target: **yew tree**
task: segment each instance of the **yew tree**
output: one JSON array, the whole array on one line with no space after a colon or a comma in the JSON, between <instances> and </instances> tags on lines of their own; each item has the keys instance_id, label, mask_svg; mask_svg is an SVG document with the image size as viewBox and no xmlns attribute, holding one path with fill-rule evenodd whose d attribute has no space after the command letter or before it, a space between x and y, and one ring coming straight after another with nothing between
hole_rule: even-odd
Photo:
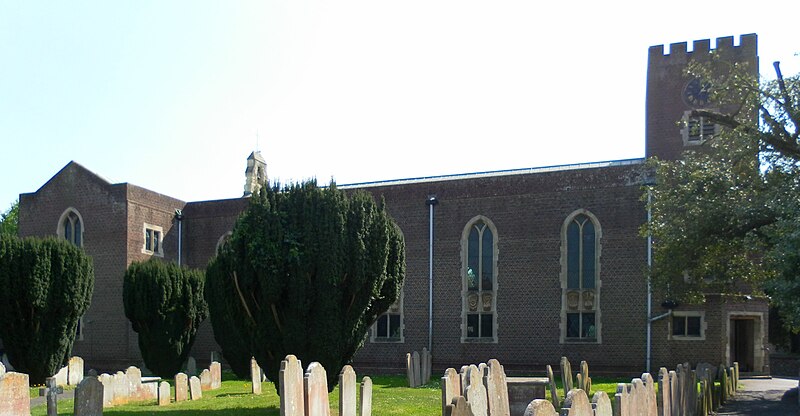
<instances>
[{"instance_id":1,"label":"yew tree","mask_svg":"<svg viewBox=\"0 0 800 416\"><path fill-rule=\"evenodd\" d=\"M90 305L94 284L94 273L91 259L79 248L63 240L52 238L45 239L23 238L0 234L0 334L10 362L17 371L29 374L31 384L41 384L67 363L75 340L79 320Z\"/></svg>"},{"instance_id":2,"label":"yew tree","mask_svg":"<svg viewBox=\"0 0 800 416\"><path fill-rule=\"evenodd\" d=\"M235 225L231 238L211 262L207 271L209 281L216 289L213 295L225 299L226 308L211 320L219 319L247 340L249 353L255 357L271 380L277 380L281 360L288 354L294 354L305 363L320 362L327 371L329 388L334 388L339 373L363 344L369 327L398 297L405 273L405 253L403 235L382 204L377 204L369 193L358 191L349 195L332 184L324 188L318 187L315 180L283 187L277 185L265 186L254 196L245 212Z\"/></svg>"},{"instance_id":3,"label":"yew tree","mask_svg":"<svg viewBox=\"0 0 800 416\"><path fill-rule=\"evenodd\" d=\"M198 327L208 314L208 309L204 297L204 286L205 280L203 272L156 259L152 259L145 262L134 262L128 268L125 274L123 284L123 300L126 317L130 320L133 330L138 333L138 343L145 365L155 374L163 378L172 378L179 372L186 361L195 339Z\"/></svg>"}]
</instances>

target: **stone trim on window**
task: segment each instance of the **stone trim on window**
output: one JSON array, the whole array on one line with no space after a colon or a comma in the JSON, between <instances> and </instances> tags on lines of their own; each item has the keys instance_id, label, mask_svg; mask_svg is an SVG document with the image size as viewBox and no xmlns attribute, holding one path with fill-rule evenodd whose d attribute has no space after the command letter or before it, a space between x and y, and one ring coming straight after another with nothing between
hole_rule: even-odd
<instances>
[{"instance_id":1,"label":"stone trim on window","mask_svg":"<svg viewBox=\"0 0 800 416\"><path fill-rule=\"evenodd\" d=\"M462 232L461 245L462 304L461 343L468 343L478 342L485 343L494 343L498 341L497 333L498 327L497 304L498 278L498 235L496 227L488 218L478 215L469 221Z\"/></svg>"},{"instance_id":2,"label":"stone trim on window","mask_svg":"<svg viewBox=\"0 0 800 416\"><path fill-rule=\"evenodd\" d=\"M704 311L673 311L672 315L668 321L668 340L703 341L706 339L706 335L707 324Z\"/></svg>"},{"instance_id":3,"label":"stone trim on window","mask_svg":"<svg viewBox=\"0 0 800 416\"><path fill-rule=\"evenodd\" d=\"M162 257L164 256L163 245L163 238L164 236L162 227L145 223L143 226L143 238L144 242L142 248L142 253Z\"/></svg>"},{"instance_id":4,"label":"stone trim on window","mask_svg":"<svg viewBox=\"0 0 800 416\"><path fill-rule=\"evenodd\" d=\"M562 292L562 301L560 317L560 343L602 344L601 286L602 288L601 273L602 229L596 216L586 209L578 209L567 216L561 228L561 267L560 280Z\"/></svg>"},{"instance_id":5,"label":"stone trim on window","mask_svg":"<svg viewBox=\"0 0 800 416\"><path fill-rule=\"evenodd\" d=\"M84 237L84 224L85 224L81 215L75 208L69 206L62 214L59 219L56 233L59 238L65 239L71 243L79 247L83 247Z\"/></svg>"},{"instance_id":6,"label":"stone trim on window","mask_svg":"<svg viewBox=\"0 0 800 416\"><path fill-rule=\"evenodd\" d=\"M370 342L375 343L404 343L404 319L403 308L404 290L401 289L399 296L395 303L391 305L385 313L379 316L377 320L372 326L370 333Z\"/></svg>"}]
</instances>

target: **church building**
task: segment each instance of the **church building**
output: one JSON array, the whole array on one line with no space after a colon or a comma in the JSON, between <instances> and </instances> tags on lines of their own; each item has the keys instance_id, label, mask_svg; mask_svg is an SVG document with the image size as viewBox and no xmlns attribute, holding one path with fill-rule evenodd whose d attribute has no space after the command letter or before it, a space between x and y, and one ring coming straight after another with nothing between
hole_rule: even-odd
<instances>
[{"instance_id":1,"label":"church building","mask_svg":"<svg viewBox=\"0 0 800 416\"><path fill-rule=\"evenodd\" d=\"M705 304L663 307L664 298L648 300L647 271L650 245L639 233L649 216L643 199L649 178L644 158L581 164L340 185L344 189L362 189L385 199L388 211L398 223L406 242L407 272L401 298L375 323L353 364L359 372L403 372L406 352L431 349L434 371L497 358L509 373L542 374L545 364L558 365L561 356L589 362L594 372L635 373L664 366L672 368L679 362L739 363L743 372L768 372L767 342L768 304L764 297L735 298L710 293ZM247 205L248 198L267 177L267 163L258 151L248 157L243 198L193 202L184 201L127 183L112 183L74 161L67 164L37 191L20 195L19 228L21 237L57 235L83 248L93 258L96 282L91 306L82 319L72 354L83 356L89 369L114 370L141 363L136 334L123 313L122 278L129 263L155 257L196 268L204 268ZM690 60L708 61L714 51L727 62L746 62L757 75L757 35L742 35L736 45L733 37L718 38L713 49L709 40L694 41L690 51L686 42L649 48L646 109L646 157L674 160L686 149L703 143L718 128L699 119L686 119L694 107L713 107L694 80L684 73ZM202 324L191 355L202 363L217 350L209 321Z\"/></svg>"}]
</instances>

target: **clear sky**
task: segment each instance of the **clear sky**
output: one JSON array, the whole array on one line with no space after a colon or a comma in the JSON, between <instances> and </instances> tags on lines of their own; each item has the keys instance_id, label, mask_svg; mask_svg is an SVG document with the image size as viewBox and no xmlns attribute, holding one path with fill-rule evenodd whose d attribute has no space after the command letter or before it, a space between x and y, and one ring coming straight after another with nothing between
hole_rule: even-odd
<instances>
[{"instance_id":1,"label":"clear sky","mask_svg":"<svg viewBox=\"0 0 800 416\"><path fill-rule=\"evenodd\" d=\"M258 146L268 163L268 176L284 182L312 177L346 183L644 157L645 78L648 46L710 38L742 34L758 33L762 75L773 76L771 62L781 60L784 74L800 73L800 33L795 20L800 14L800 2L780 1L560 2L512 1L351 1L0 1L0 211L4 211L22 193L35 191L72 159L113 182L128 182L188 201L242 196L246 156Z\"/></svg>"}]
</instances>

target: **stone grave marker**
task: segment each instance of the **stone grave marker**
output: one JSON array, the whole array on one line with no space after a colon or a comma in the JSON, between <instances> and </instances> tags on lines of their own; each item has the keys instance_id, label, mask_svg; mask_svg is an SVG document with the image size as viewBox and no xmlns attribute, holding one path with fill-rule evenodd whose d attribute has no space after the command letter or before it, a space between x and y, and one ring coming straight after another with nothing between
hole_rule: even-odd
<instances>
[{"instance_id":1,"label":"stone grave marker","mask_svg":"<svg viewBox=\"0 0 800 416\"><path fill-rule=\"evenodd\" d=\"M131 366L126 369L125 374L127 380L128 386L128 398L135 400L143 400L147 398L143 396L141 377L141 370L135 366Z\"/></svg>"},{"instance_id":2,"label":"stone grave marker","mask_svg":"<svg viewBox=\"0 0 800 416\"><path fill-rule=\"evenodd\" d=\"M447 406L446 412L445 416L474 416L475 414L471 409L470 405L463 396L458 396L452 400L454 401Z\"/></svg>"},{"instance_id":3,"label":"stone grave marker","mask_svg":"<svg viewBox=\"0 0 800 416\"><path fill-rule=\"evenodd\" d=\"M119 371L114 374L112 382L113 394L113 399L112 404L117 405L126 404L128 401L130 391L129 388L129 382L127 377L125 373Z\"/></svg>"},{"instance_id":4,"label":"stone grave marker","mask_svg":"<svg viewBox=\"0 0 800 416\"><path fill-rule=\"evenodd\" d=\"M211 389L217 389L221 388L221 363L217 361L213 361L210 366L211 380Z\"/></svg>"},{"instance_id":5,"label":"stone grave marker","mask_svg":"<svg viewBox=\"0 0 800 416\"><path fill-rule=\"evenodd\" d=\"M628 387L625 383L618 383L617 387L617 391L615 395L615 401L616 405L615 416L632 416L630 412L630 399Z\"/></svg>"},{"instance_id":6,"label":"stone grave marker","mask_svg":"<svg viewBox=\"0 0 800 416\"><path fill-rule=\"evenodd\" d=\"M180 402L188 400L189 397L188 392L189 388L188 383L188 378L186 374L182 373L178 373L175 377L175 401Z\"/></svg>"},{"instance_id":7,"label":"stone grave marker","mask_svg":"<svg viewBox=\"0 0 800 416\"><path fill-rule=\"evenodd\" d=\"M262 395L262 388L261 381L262 377L261 370L255 358L251 356L250 365L250 373L252 386L251 390L253 394L258 395Z\"/></svg>"},{"instance_id":8,"label":"stone grave marker","mask_svg":"<svg viewBox=\"0 0 800 416\"><path fill-rule=\"evenodd\" d=\"M420 356L418 352L414 351L412 354L412 364L414 380L414 383L412 387L417 387L422 385L422 378L421 369Z\"/></svg>"},{"instance_id":9,"label":"stone grave marker","mask_svg":"<svg viewBox=\"0 0 800 416\"><path fill-rule=\"evenodd\" d=\"M679 404L678 379L677 374L675 370L669 370L669 376L670 398L671 416L679 416L680 407Z\"/></svg>"},{"instance_id":10,"label":"stone grave marker","mask_svg":"<svg viewBox=\"0 0 800 416\"><path fill-rule=\"evenodd\" d=\"M465 366L462 366L459 373L461 380L461 394L459 395L466 397L466 389L468 385L469 380L468 378L469 366L467 365L463 365Z\"/></svg>"},{"instance_id":11,"label":"stone grave marker","mask_svg":"<svg viewBox=\"0 0 800 416\"><path fill-rule=\"evenodd\" d=\"M427 384L430 380L432 373L431 374L432 357L429 351L424 347L421 354L421 373L422 375L421 380L422 384Z\"/></svg>"},{"instance_id":12,"label":"stone grave marker","mask_svg":"<svg viewBox=\"0 0 800 416\"><path fill-rule=\"evenodd\" d=\"M407 352L406 357L406 366L408 383L409 387L416 387L414 383L415 383L413 368L413 361L412 354Z\"/></svg>"},{"instance_id":13,"label":"stone grave marker","mask_svg":"<svg viewBox=\"0 0 800 416\"><path fill-rule=\"evenodd\" d=\"M568 409L567 416L593 416L593 410L588 398L588 397L584 391L580 389L572 389L567 394L562 407L562 415L563 413L563 409Z\"/></svg>"},{"instance_id":14,"label":"stone grave marker","mask_svg":"<svg viewBox=\"0 0 800 416\"><path fill-rule=\"evenodd\" d=\"M561 357L560 365L561 369L562 384L565 392L565 396L573 387L573 382L571 366L569 360L565 357Z\"/></svg>"},{"instance_id":15,"label":"stone grave marker","mask_svg":"<svg viewBox=\"0 0 800 416\"><path fill-rule=\"evenodd\" d=\"M585 361L581 361L580 368L580 372L582 379L582 384L579 384L579 389L582 389L588 395L590 394L591 386L591 381L589 376L588 363Z\"/></svg>"},{"instance_id":16,"label":"stone grave marker","mask_svg":"<svg viewBox=\"0 0 800 416\"><path fill-rule=\"evenodd\" d=\"M202 399L202 390L200 380L197 376L193 376L189 378L189 388L190 398L192 401Z\"/></svg>"},{"instance_id":17,"label":"stone grave marker","mask_svg":"<svg viewBox=\"0 0 800 416\"><path fill-rule=\"evenodd\" d=\"M509 399L506 376L503 368L497 359L490 359L487 366L486 383L487 388L488 404L489 413L493 416L510 416L510 408Z\"/></svg>"},{"instance_id":18,"label":"stone grave marker","mask_svg":"<svg viewBox=\"0 0 800 416\"><path fill-rule=\"evenodd\" d=\"M63 366L65 367L60 368L58 372L53 376L56 380L56 384L61 386L68 385L69 378L68 377L68 366Z\"/></svg>"},{"instance_id":19,"label":"stone grave marker","mask_svg":"<svg viewBox=\"0 0 800 416\"><path fill-rule=\"evenodd\" d=\"M356 397L356 373L350 365L345 365L341 371L339 377L339 416L356 416L356 408L357 404Z\"/></svg>"},{"instance_id":20,"label":"stone grave marker","mask_svg":"<svg viewBox=\"0 0 800 416\"><path fill-rule=\"evenodd\" d=\"M362 379L360 387L360 397L361 401L360 410L360 416L371 416L372 408L372 381L370 377L366 376Z\"/></svg>"},{"instance_id":21,"label":"stone grave marker","mask_svg":"<svg viewBox=\"0 0 800 416\"><path fill-rule=\"evenodd\" d=\"M558 414L555 409L555 408L551 402L544 399L535 399L529 403L524 412L524 416L558 416Z\"/></svg>"},{"instance_id":22,"label":"stone grave marker","mask_svg":"<svg viewBox=\"0 0 800 416\"><path fill-rule=\"evenodd\" d=\"M74 356L69 359L67 367L68 367L68 377L67 384L69 385L76 386L81 383L84 377L84 360L80 357Z\"/></svg>"},{"instance_id":23,"label":"stone grave marker","mask_svg":"<svg viewBox=\"0 0 800 416\"><path fill-rule=\"evenodd\" d=\"M670 376L668 370L664 367L659 368L659 385L657 401L660 403L659 412L659 416L672 416L671 405L671 395Z\"/></svg>"},{"instance_id":24,"label":"stone grave marker","mask_svg":"<svg viewBox=\"0 0 800 416\"><path fill-rule=\"evenodd\" d=\"M317 362L312 362L309 366L304 376L305 412L305 416L330 416L330 410L328 398L328 394L327 377L326 372L322 365Z\"/></svg>"},{"instance_id":25,"label":"stone grave marker","mask_svg":"<svg viewBox=\"0 0 800 416\"><path fill-rule=\"evenodd\" d=\"M592 405L595 411L594 416L613 416L613 411L612 404L610 399L605 391L597 391L593 396L592 401Z\"/></svg>"},{"instance_id":26,"label":"stone grave marker","mask_svg":"<svg viewBox=\"0 0 800 416\"><path fill-rule=\"evenodd\" d=\"M171 395L169 382L164 381L160 381L158 389L158 406L165 406L170 404Z\"/></svg>"},{"instance_id":27,"label":"stone grave marker","mask_svg":"<svg viewBox=\"0 0 800 416\"><path fill-rule=\"evenodd\" d=\"M103 411L104 393L104 385L99 381L97 377L85 377L78 385L74 394L74 416L91 416L102 415Z\"/></svg>"},{"instance_id":28,"label":"stone grave marker","mask_svg":"<svg viewBox=\"0 0 800 416\"><path fill-rule=\"evenodd\" d=\"M29 376L26 374L9 371L0 376L0 415L30 415L30 409Z\"/></svg>"},{"instance_id":29,"label":"stone grave marker","mask_svg":"<svg viewBox=\"0 0 800 416\"><path fill-rule=\"evenodd\" d=\"M193 357L189 356L187 360L186 373L188 375L197 375L197 368L196 361Z\"/></svg>"},{"instance_id":30,"label":"stone grave marker","mask_svg":"<svg viewBox=\"0 0 800 416\"><path fill-rule=\"evenodd\" d=\"M209 369L204 369L201 373L199 378L201 385L201 389L204 390L211 390L212 386L212 380L211 373Z\"/></svg>"},{"instance_id":31,"label":"stone grave marker","mask_svg":"<svg viewBox=\"0 0 800 416\"><path fill-rule=\"evenodd\" d=\"M445 414L448 405L452 404L453 397L454 398L462 395L461 386L461 377L452 367L445 370L444 375L441 380L442 400L442 414Z\"/></svg>"},{"instance_id":32,"label":"stone grave marker","mask_svg":"<svg viewBox=\"0 0 800 416\"><path fill-rule=\"evenodd\" d=\"M560 405L560 400L557 387L551 365L547 365L546 367L549 387L551 395L551 401L554 408Z\"/></svg>"},{"instance_id":33,"label":"stone grave marker","mask_svg":"<svg viewBox=\"0 0 800 416\"><path fill-rule=\"evenodd\" d=\"M642 381L643 381L646 393L646 412L647 416L658 416L658 412L657 399L655 387L655 382L651 374L647 373L642 373Z\"/></svg>"},{"instance_id":34,"label":"stone grave marker","mask_svg":"<svg viewBox=\"0 0 800 416\"><path fill-rule=\"evenodd\" d=\"M47 377L45 383L46 386L45 390L47 410L47 416L57 416L58 412L57 407L58 400L57 395L63 392L56 383L56 377Z\"/></svg>"},{"instance_id":35,"label":"stone grave marker","mask_svg":"<svg viewBox=\"0 0 800 416\"><path fill-rule=\"evenodd\" d=\"M305 409L304 390L304 377L301 362L293 355L287 355L281 363L279 374L280 404L280 412L281 416L304 416Z\"/></svg>"},{"instance_id":36,"label":"stone grave marker","mask_svg":"<svg viewBox=\"0 0 800 416\"><path fill-rule=\"evenodd\" d=\"M631 404L631 414L639 416L650 416L647 412L647 393L642 378L634 378L632 381L631 396L630 400Z\"/></svg>"},{"instance_id":37,"label":"stone grave marker","mask_svg":"<svg viewBox=\"0 0 800 416\"><path fill-rule=\"evenodd\" d=\"M102 373L98 378L98 379L104 387L103 394L103 408L111 407L113 404L113 388L112 390L113 377L106 373Z\"/></svg>"},{"instance_id":38,"label":"stone grave marker","mask_svg":"<svg viewBox=\"0 0 800 416\"><path fill-rule=\"evenodd\" d=\"M483 383L482 373L478 367L474 365L470 365L467 372L468 380L468 384L466 390L466 400L474 416L488 416L488 405L487 390Z\"/></svg>"}]
</instances>

